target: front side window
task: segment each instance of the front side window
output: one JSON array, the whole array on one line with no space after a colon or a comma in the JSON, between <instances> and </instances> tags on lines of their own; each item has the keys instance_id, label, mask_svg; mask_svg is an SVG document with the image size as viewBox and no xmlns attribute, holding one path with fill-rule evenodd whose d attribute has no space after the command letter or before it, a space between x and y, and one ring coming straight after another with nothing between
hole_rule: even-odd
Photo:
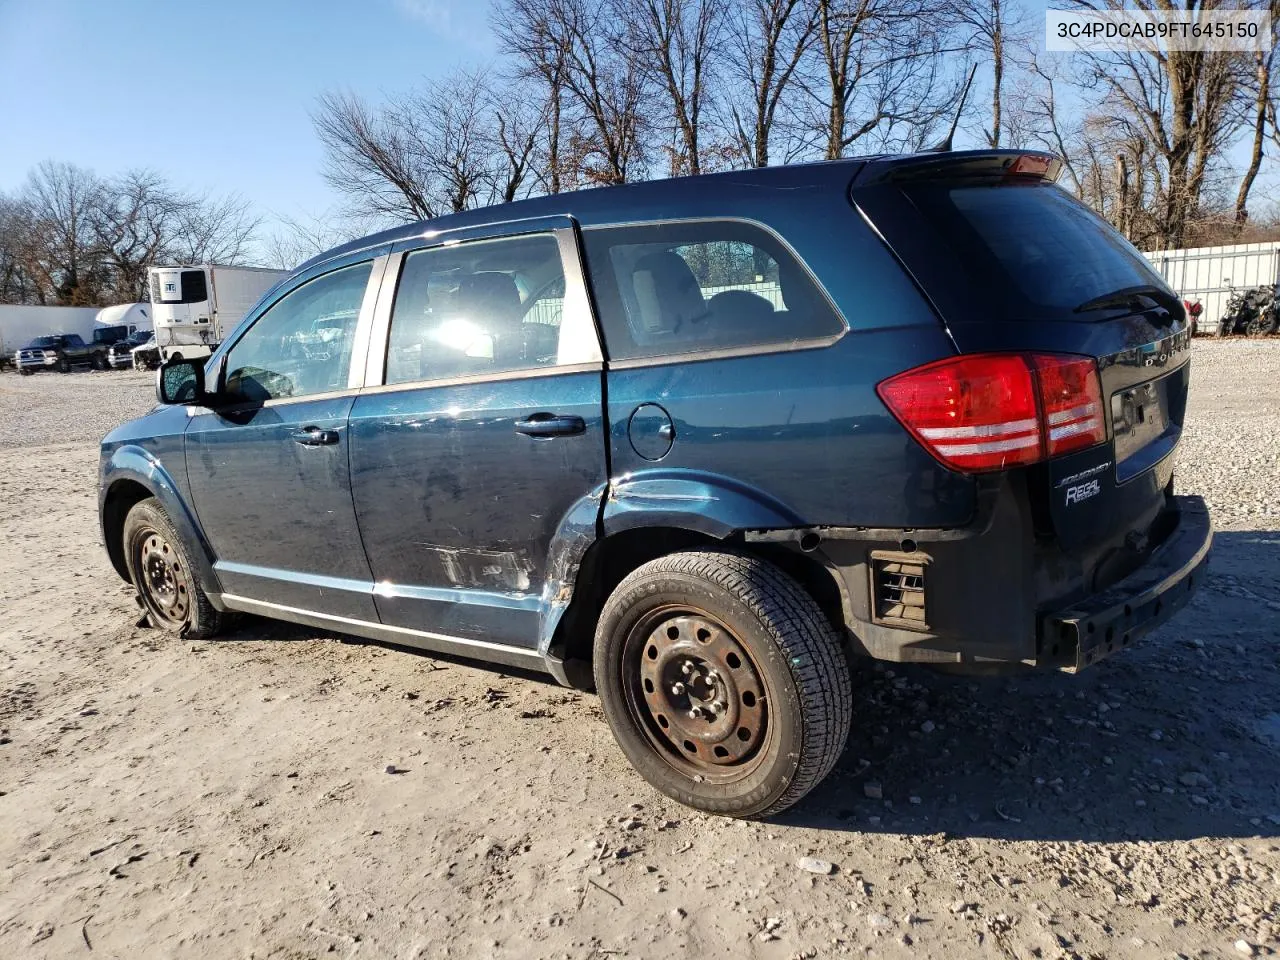
<instances>
[{"instance_id":1,"label":"front side window","mask_svg":"<svg viewBox=\"0 0 1280 960\"><path fill-rule=\"evenodd\" d=\"M406 256L393 307L388 346L385 383L392 384L512 371L558 364L560 332L564 310L565 282L558 242L551 234L540 234L429 248Z\"/></svg>"},{"instance_id":2,"label":"front side window","mask_svg":"<svg viewBox=\"0 0 1280 960\"><path fill-rule=\"evenodd\" d=\"M703 221L592 229L584 232L587 257L611 358L625 359L753 346L778 346L837 335L844 329L841 321L805 269L777 238L755 225L732 221Z\"/></svg>"},{"instance_id":3,"label":"front side window","mask_svg":"<svg viewBox=\"0 0 1280 960\"><path fill-rule=\"evenodd\" d=\"M327 273L295 289L273 304L231 348L226 359L226 391L248 401L302 396L346 389L357 321L372 269L371 261Z\"/></svg>"}]
</instances>

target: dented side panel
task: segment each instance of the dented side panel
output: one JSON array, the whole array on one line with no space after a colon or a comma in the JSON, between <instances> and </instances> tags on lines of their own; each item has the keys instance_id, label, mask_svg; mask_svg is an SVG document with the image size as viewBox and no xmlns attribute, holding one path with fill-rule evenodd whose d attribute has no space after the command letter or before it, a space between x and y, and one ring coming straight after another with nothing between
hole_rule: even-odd
<instances>
[{"instance_id":1,"label":"dented side panel","mask_svg":"<svg viewBox=\"0 0 1280 960\"><path fill-rule=\"evenodd\" d=\"M352 486L357 516L374 579L374 602L384 624L534 649L538 646L545 621L568 581L565 571L576 564L572 543L594 535L599 498L607 478L600 371L559 372L549 367L545 375L475 382L406 385L404 389L364 393L357 398L350 418ZM581 418L586 428L577 435L539 438L517 432L514 424L540 413Z\"/></svg>"}]
</instances>

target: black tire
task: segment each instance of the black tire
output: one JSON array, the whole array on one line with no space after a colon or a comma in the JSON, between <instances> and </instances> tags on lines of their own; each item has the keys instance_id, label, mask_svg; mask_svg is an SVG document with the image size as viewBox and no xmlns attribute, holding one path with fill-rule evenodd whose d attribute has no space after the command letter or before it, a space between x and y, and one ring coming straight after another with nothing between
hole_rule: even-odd
<instances>
[{"instance_id":1,"label":"black tire","mask_svg":"<svg viewBox=\"0 0 1280 960\"><path fill-rule=\"evenodd\" d=\"M32 375L32 370L25 368L19 368L20 375L24 376L28 376Z\"/></svg>"},{"instance_id":2,"label":"black tire","mask_svg":"<svg viewBox=\"0 0 1280 960\"><path fill-rule=\"evenodd\" d=\"M68 358L60 355L57 364L59 372L66 374L71 372L71 364Z\"/></svg>"},{"instance_id":3,"label":"black tire","mask_svg":"<svg viewBox=\"0 0 1280 960\"><path fill-rule=\"evenodd\" d=\"M607 721L626 756L641 775L665 795L704 812L741 817L762 817L779 812L798 802L829 773L845 747L851 721L852 699L848 663L837 634L813 598L795 580L765 560L726 550L674 553L646 563L625 577L607 600L598 622L594 645L594 677ZM697 663L704 650L711 667Z\"/></svg>"},{"instance_id":4,"label":"black tire","mask_svg":"<svg viewBox=\"0 0 1280 960\"><path fill-rule=\"evenodd\" d=\"M105 354L95 353L93 360L93 369L101 371L105 371L109 369L109 365Z\"/></svg>"},{"instance_id":5,"label":"black tire","mask_svg":"<svg viewBox=\"0 0 1280 960\"><path fill-rule=\"evenodd\" d=\"M130 578L153 626L173 636L191 639L207 639L221 631L225 619L210 603L202 587L197 570L191 562L173 525L155 498L147 498L136 504L126 517L122 534L124 554Z\"/></svg>"}]
</instances>

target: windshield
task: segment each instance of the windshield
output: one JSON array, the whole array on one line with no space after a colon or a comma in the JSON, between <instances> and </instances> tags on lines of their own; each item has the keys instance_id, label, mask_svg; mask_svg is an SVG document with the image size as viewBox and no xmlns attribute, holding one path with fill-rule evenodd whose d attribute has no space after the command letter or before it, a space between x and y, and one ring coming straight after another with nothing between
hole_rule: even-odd
<instances>
[{"instance_id":1,"label":"windshield","mask_svg":"<svg viewBox=\"0 0 1280 960\"><path fill-rule=\"evenodd\" d=\"M38 337L31 342L30 346L34 348L55 347L59 345L60 338L49 336L47 337Z\"/></svg>"},{"instance_id":2,"label":"windshield","mask_svg":"<svg viewBox=\"0 0 1280 960\"><path fill-rule=\"evenodd\" d=\"M1165 285L1140 253L1106 222L1057 186L1044 183L967 184L927 182L905 186L904 191L942 242L936 254L955 257L988 311L1006 319L1059 319L1091 300L1128 288L1153 287L1164 293Z\"/></svg>"}]
</instances>

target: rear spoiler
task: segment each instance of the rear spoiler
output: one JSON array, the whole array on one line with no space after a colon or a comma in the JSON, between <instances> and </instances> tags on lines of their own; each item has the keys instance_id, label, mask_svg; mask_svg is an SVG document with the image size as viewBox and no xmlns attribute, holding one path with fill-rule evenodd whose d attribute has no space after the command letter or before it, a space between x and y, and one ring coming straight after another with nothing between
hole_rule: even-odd
<instances>
[{"instance_id":1,"label":"rear spoiler","mask_svg":"<svg viewBox=\"0 0 1280 960\"><path fill-rule=\"evenodd\" d=\"M852 186L856 188L875 184L928 181L932 180L998 182L1010 180L1055 182L1062 171L1062 161L1056 156L1047 152L1016 150L977 150L942 153L919 153L899 157L870 159L854 178Z\"/></svg>"}]
</instances>

